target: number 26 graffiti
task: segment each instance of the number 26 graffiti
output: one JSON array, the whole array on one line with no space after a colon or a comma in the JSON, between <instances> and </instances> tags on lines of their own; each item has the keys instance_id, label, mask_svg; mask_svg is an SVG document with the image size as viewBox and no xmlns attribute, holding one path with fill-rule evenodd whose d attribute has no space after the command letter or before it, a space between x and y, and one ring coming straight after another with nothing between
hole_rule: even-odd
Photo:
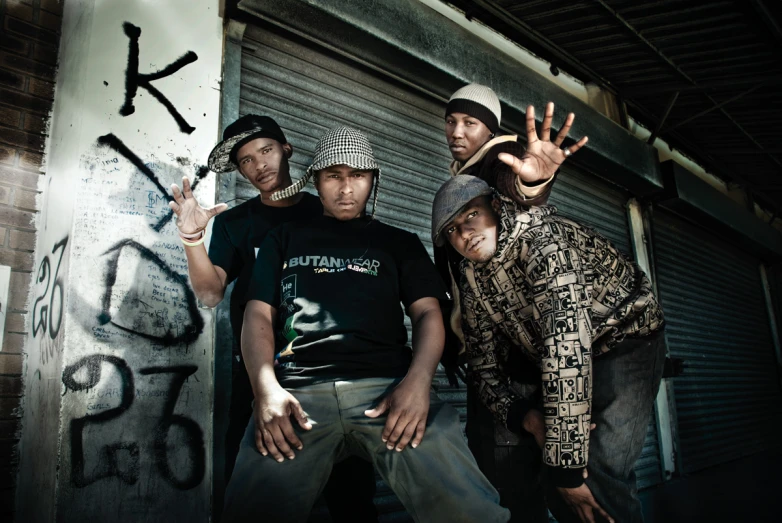
<instances>
[{"instance_id":1,"label":"number 26 graffiti","mask_svg":"<svg viewBox=\"0 0 782 523\"><path fill-rule=\"evenodd\" d=\"M51 339L55 339L61 327L64 303L63 298L63 282L59 272L66 246L68 242L67 236L54 245L51 254L53 260L59 251L53 276L50 259L50 255L45 256L39 266L35 282L37 284L45 284L45 289L35 300L32 313L33 337L37 337L39 333L44 333L48 332Z\"/></svg>"}]
</instances>

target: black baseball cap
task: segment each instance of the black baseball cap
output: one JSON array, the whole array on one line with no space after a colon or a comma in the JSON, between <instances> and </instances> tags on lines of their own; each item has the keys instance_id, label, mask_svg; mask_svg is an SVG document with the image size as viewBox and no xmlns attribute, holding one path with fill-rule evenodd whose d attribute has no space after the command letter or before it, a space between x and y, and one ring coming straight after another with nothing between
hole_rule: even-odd
<instances>
[{"instance_id":1,"label":"black baseball cap","mask_svg":"<svg viewBox=\"0 0 782 523\"><path fill-rule=\"evenodd\" d=\"M275 120L267 116L249 114L241 117L228 126L223 133L223 140L214 147L209 156L208 165L211 170L217 173L229 172L237 169L236 153L243 145L257 138L271 138L285 145L287 141L283 132Z\"/></svg>"}]
</instances>

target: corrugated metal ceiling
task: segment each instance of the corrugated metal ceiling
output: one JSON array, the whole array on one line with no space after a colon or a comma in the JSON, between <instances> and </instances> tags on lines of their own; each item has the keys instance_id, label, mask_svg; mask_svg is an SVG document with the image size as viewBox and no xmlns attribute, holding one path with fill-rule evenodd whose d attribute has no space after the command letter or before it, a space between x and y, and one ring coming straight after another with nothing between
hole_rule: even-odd
<instances>
[{"instance_id":1,"label":"corrugated metal ceiling","mask_svg":"<svg viewBox=\"0 0 782 523\"><path fill-rule=\"evenodd\" d=\"M758 203L773 212L782 206L782 98L778 94L782 81L782 3L775 0L664 0L652 1L630 0L453 0L448 2L585 82L592 81L613 92L626 103L629 114L651 129L659 129L659 136L729 182L746 187ZM670 113L661 127L660 122L675 97Z\"/></svg>"}]
</instances>

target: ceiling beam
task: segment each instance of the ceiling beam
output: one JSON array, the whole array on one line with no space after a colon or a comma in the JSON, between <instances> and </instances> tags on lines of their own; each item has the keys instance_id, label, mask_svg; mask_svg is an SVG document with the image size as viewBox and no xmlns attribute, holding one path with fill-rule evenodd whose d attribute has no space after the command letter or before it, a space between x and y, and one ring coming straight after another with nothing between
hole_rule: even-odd
<instances>
[{"instance_id":1,"label":"ceiling beam","mask_svg":"<svg viewBox=\"0 0 782 523\"><path fill-rule=\"evenodd\" d=\"M667 132L686 124L702 116L720 108L753 92L762 86L762 83L756 85L751 88L740 93L709 108L708 108L663 129L660 134ZM760 147L763 152L767 152L764 148ZM678 92L676 94L678 97Z\"/></svg>"},{"instance_id":2,"label":"ceiling beam","mask_svg":"<svg viewBox=\"0 0 782 523\"><path fill-rule=\"evenodd\" d=\"M647 141L648 145L653 145L668 117L679 96L679 92L677 90L671 97L664 113L662 117L657 124L656 128L654 130Z\"/></svg>"},{"instance_id":3,"label":"ceiling beam","mask_svg":"<svg viewBox=\"0 0 782 523\"><path fill-rule=\"evenodd\" d=\"M614 9L603 0L594 0L598 3L606 10L623 26L633 34L650 49L657 54L660 59L667 64L689 83L693 85L697 86L698 82L693 79L651 42L629 23ZM748 132L711 96L705 93L701 94L715 106L720 106L716 109L725 117L743 134L756 146L762 151L777 165L782 169L782 161L773 155L768 153L762 145Z\"/></svg>"},{"instance_id":4,"label":"ceiling beam","mask_svg":"<svg viewBox=\"0 0 782 523\"><path fill-rule=\"evenodd\" d=\"M696 92L714 90L723 90L733 88L743 87L760 83L768 85L782 85L782 75L762 76L747 77L743 75L724 78L717 78L702 82L697 85L689 85L682 83L673 83L644 86L621 88L622 93L630 97L644 96L678 91L683 92Z\"/></svg>"},{"instance_id":5,"label":"ceiling beam","mask_svg":"<svg viewBox=\"0 0 782 523\"><path fill-rule=\"evenodd\" d=\"M530 41L539 48L552 64L562 68L583 80L594 82L607 91L621 98L629 106L642 116L646 122L656 122L660 117L625 94L623 90L615 86L606 78L579 60L524 22L515 15L491 0L470 0L464 8L468 17L475 17L480 11L497 20L493 23L485 22L496 29L496 22L503 24L516 33L513 39L518 40L520 36ZM759 196L770 210L778 211L780 203L765 197L760 189L756 187L734 171L726 169L722 163L713 157L712 153L704 150L701 146L692 143L677 132L672 130L671 136L682 145L684 149L700 157L713 173L718 174L728 180L735 180L747 186ZM696 84L688 77L689 83L684 86ZM600 2L606 8L613 12L604 2ZM703 87L696 86L696 91Z\"/></svg>"}]
</instances>

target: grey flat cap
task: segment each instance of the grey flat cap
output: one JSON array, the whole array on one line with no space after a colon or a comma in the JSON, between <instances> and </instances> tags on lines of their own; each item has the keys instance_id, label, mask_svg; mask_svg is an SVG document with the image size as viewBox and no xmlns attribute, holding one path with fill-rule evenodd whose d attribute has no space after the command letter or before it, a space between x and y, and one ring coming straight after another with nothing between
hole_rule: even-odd
<instances>
[{"instance_id":1,"label":"grey flat cap","mask_svg":"<svg viewBox=\"0 0 782 523\"><path fill-rule=\"evenodd\" d=\"M469 175L456 175L442 185L435 195L432 211L432 242L438 246L444 246L445 240L441 234L446 225L453 220L466 204L476 197L493 194L493 190L486 182L479 178Z\"/></svg>"}]
</instances>

